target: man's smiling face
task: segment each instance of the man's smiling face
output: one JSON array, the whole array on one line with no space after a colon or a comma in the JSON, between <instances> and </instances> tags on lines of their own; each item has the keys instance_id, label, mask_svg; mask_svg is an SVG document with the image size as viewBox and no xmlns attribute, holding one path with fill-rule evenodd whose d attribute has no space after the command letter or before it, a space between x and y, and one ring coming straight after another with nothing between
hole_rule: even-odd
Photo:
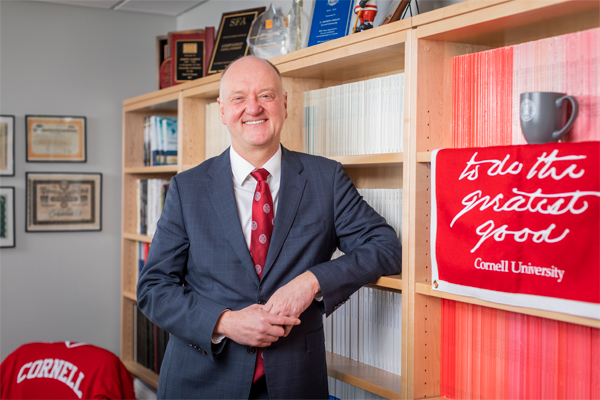
<instances>
[{"instance_id":1,"label":"man's smiling face","mask_svg":"<svg viewBox=\"0 0 600 400\"><path fill-rule=\"evenodd\" d=\"M282 82L273 67L263 60L255 57L247 57L232 64L226 72L221 83L221 96L218 100L220 107L222 121L227 127L231 135L232 145L236 151L242 156L258 150L272 150L273 155L277 150L280 140L280 135L284 122L287 117L287 94L283 92Z\"/></svg>"}]
</instances>

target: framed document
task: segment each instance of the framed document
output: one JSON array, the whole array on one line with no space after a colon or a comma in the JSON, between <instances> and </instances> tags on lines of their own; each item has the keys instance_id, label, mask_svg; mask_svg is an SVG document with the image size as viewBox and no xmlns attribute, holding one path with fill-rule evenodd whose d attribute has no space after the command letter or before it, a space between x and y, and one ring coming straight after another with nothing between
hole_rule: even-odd
<instances>
[{"instance_id":1,"label":"framed document","mask_svg":"<svg viewBox=\"0 0 600 400\"><path fill-rule=\"evenodd\" d=\"M410 4L410 0L393 0L390 4L382 21L380 25L383 25L400 20L402 15L406 9Z\"/></svg>"},{"instance_id":2,"label":"framed document","mask_svg":"<svg viewBox=\"0 0 600 400\"><path fill-rule=\"evenodd\" d=\"M8 187L2 186L0 189L0 248L15 247L15 228L14 187Z\"/></svg>"},{"instance_id":3,"label":"framed document","mask_svg":"<svg viewBox=\"0 0 600 400\"><path fill-rule=\"evenodd\" d=\"M265 6L260 8L231 12L222 14L222 17L214 48L209 65L207 75L222 72L231 62L240 57L248 54L247 37L250 31L251 24L259 15L265 11Z\"/></svg>"},{"instance_id":4,"label":"framed document","mask_svg":"<svg viewBox=\"0 0 600 400\"><path fill-rule=\"evenodd\" d=\"M212 53L214 44L214 27L207 27L203 30L196 30L173 32L169 32L169 43L171 55L171 62L170 66L171 72L171 86L200 78L207 75L206 72L208 68L209 59Z\"/></svg>"},{"instance_id":5,"label":"framed document","mask_svg":"<svg viewBox=\"0 0 600 400\"><path fill-rule=\"evenodd\" d=\"M26 115L25 119L26 123L26 162L86 162L86 117L76 116L48 116Z\"/></svg>"},{"instance_id":6,"label":"framed document","mask_svg":"<svg viewBox=\"0 0 600 400\"><path fill-rule=\"evenodd\" d=\"M14 125L15 118L11 115L0 115L0 176L15 176L14 147L15 139L14 136Z\"/></svg>"},{"instance_id":7,"label":"framed document","mask_svg":"<svg viewBox=\"0 0 600 400\"><path fill-rule=\"evenodd\" d=\"M101 231L101 223L102 173L59 173L27 172L26 177L26 232L82 231Z\"/></svg>"},{"instance_id":8,"label":"framed document","mask_svg":"<svg viewBox=\"0 0 600 400\"><path fill-rule=\"evenodd\" d=\"M316 0L314 6L308 42L308 47L342 37L346 36L349 31L350 24L351 24L354 0Z\"/></svg>"}]
</instances>

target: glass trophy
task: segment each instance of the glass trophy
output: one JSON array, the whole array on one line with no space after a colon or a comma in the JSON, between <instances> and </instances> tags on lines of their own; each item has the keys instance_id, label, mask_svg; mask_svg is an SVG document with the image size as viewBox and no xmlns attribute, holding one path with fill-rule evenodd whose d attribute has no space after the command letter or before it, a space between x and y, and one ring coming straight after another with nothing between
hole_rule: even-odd
<instances>
[{"instance_id":1,"label":"glass trophy","mask_svg":"<svg viewBox=\"0 0 600 400\"><path fill-rule=\"evenodd\" d=\"M263 59L269 59L287 53L289 37L288 36L288 29L286 25L286 20L282 13L276 11L272 4L271 4L264 13L260 14L252 23L247 41L251 54Z\"/></svg>"},{"instance_id":2,"label":"glass trophy","mask_svg":"<svg viewBox=\"0 0 600 400\"><path fill-rule=\"evenodd\" d=\"M301 49L302 45L302 28L303 6L303 0L293 0L291 9L288 15L289 27L288 26L289 33L288 52L292 52Z\"/></svg>"}]
</instances>

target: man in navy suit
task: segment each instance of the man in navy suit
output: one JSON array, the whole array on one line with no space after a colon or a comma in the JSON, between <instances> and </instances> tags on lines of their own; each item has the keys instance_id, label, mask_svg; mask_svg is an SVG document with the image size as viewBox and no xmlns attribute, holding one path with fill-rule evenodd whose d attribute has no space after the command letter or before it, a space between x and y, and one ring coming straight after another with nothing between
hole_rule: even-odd
<instances>
[{"instance_id":1,"label":"man in navy suit","mask_svg":"<svg viewBox=\"0 0 600 400\"><path fill-rule=\"evenodd\" d=\"M169 191L148 258L137 287L138 306L151 321L171 333L159 380L159 398L178 399L190 398L235 399L262 398L328 399L328 393L322 313L330 314L360 287L381 277L401 272L401 246L394 230L362 199L339 163L320 157L289 151L280 145L280 134L287 115L287 99L278 70L267 61L250 56L235 61L222 74L219 102L222 120L230 132L232 145L224 153L172 178ZM267 182L271 195L274 215L272 233L264 267L255 269L250 247L253 224L252 204L258 182L251 173L262 168L268 172ZM330 260L337 247L344 252L345 256ZM265 370L257 374L259 361Z\"/></svg>"}]
</instances>

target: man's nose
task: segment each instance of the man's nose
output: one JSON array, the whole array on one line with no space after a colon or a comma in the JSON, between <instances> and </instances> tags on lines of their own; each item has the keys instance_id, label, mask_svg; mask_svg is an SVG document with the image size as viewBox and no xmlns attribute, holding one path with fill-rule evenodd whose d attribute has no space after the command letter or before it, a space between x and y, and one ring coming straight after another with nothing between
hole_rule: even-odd
<instances>
[{"instance_id":1,"label":"man's nose","mask_svg":"<svg viewBox=\"0 0 600 400\"><path fill-rule=\"evenodd\" d=\"M257 99L253 97L250 97L247 102L246 105L246 113L253 115L255 115L261 112L262 111L262 107Z\"/></svg>"}]
</instances>

